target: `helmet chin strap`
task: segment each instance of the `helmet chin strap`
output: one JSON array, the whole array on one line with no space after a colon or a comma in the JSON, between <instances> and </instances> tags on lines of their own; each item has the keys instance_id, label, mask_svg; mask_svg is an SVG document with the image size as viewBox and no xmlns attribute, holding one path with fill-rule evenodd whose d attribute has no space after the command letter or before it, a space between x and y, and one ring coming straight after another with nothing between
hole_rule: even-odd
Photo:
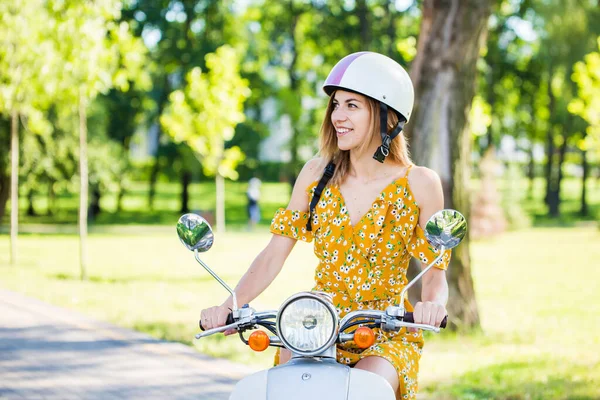
<instances>
[{"instance_id":1,"label":"helmet chin strap","mask_svg":"<svg viewBox=\"0 0 600 400\"><path fill-rule=\"evenodd\" d=\"M404 119L401 119L394 128L392 132L388 136L387 129L387 119L388 109L387 105L380 101L380 132L382 141L382 145L378 147L378 148L373 157L376 160L382 164L385 160L385 159L389 154L391 142L402 130L406 122Z\"/></svg>"}]
</instances>

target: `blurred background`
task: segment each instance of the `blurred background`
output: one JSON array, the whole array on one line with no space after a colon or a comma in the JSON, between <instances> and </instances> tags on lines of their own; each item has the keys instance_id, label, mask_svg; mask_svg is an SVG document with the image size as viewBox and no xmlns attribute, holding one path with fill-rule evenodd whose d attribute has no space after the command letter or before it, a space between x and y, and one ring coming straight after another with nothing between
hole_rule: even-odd
<instances>
[{"instance_id":1,"label":"blurred background","mask_svg":"<svg viewBox=\"0 0 600 400\"><path fill-rule=\"evenodd\" d=\"M348 53L366 50L384 53L408 69L416 89L416 109L406 131L414 162L435 169L443 180L447 204L468 216L471 237L455 250L448 276L451 290L450 313L454 329L429 339L422 360L421 391L435 398L600 399L600 299L597 288L600 275L600 2L596 0L484 0L476 1L288 0L276 1L244 0L29 0L25 2L0 1L0 286L162 338L189 344L208 354L263 367L270 365L273 352L254 354L234 337L214 337L192 343L199 311L225 300L226 292L197 264L175 236L175 223L183 212L198 212L216 229L216 244L204 258L230 285L234 285L269 238L268 228L275 209L286 206L296 174L318 150L317 138L327 99L320 87L332 66ZM256 308L274 308L295 291L310 289L316 260L310 245L299 243L275 283L252 304Z\"/></svg>"}]
</instances>

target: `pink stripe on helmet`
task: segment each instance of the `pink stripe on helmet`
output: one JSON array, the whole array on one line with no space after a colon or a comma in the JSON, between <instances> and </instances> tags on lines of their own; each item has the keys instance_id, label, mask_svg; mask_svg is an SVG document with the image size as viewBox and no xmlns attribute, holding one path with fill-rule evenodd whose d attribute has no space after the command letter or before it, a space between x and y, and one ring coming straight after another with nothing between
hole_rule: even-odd
<instances>
[{"instance_id":1,"label":"pink stripe on helmet","mask_svg":"<svg viewBox=\"0 0 600 400\"><path fill-rule=\"evenodd\" d=\"M359 52L350 55L346 57L336 64L334 68L330 73L327 80L324 84L324 86L332 85L334 86L339 85L347 69L354 60L359 57L369 52Z\"/></svg>"}]
</instances>

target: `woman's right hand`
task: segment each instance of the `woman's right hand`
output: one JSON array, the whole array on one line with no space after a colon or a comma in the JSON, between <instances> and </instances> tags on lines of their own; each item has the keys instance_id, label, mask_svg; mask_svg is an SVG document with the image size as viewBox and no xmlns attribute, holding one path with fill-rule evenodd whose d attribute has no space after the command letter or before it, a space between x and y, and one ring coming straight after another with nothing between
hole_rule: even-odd
<instances>
[{"instance_id":1,"label":"woman's right hand","mask_svg":"<svg viewBox=\"0 0 600 400\"><path fill-rule=\"evenodd\" d=\"M226 305L221 305L208 308L201 311L201 315L200 320L202 327L207 330L220 327L226 325L227 316L231 311ZM229 330L224 333L227 335L236 331L234 330Z\"/></svg>"}]
</instances>

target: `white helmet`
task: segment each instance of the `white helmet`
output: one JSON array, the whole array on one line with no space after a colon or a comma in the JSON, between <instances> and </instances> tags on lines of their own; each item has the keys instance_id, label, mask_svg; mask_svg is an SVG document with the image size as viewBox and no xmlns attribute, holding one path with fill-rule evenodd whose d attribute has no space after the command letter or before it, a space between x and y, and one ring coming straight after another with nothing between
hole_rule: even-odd
<instances>
[{"instance_id":1,"label":"white helmet","mask_svg":"<svg viewBox=\"0 0 600 400\"><path fill-rule=\"evenodd\" d=\"M358 52L346 56L335 65L329 74L323 86L323 90L330 96L336 89L349 90L367 96L378 101L380 105L380 124L382 144L373 157L378 161L383 163L385 159L389 154L391 140L395 138L401 131L410 118L414 102L414 89L408 73L396 62L390 58L381 54L372 52ZM387 117L388 106L397 112L400 120L391 133L387 133Z\"/></svg>"},{"instance_id":2,"label":"white helmet","mask_svg":"<svg viewBox=\"0 0 600 400\"><path fill-rule=\"evenodd\" d=\"M324 91L329 95L336 89L346 89L372 98L389 106L404 117L408 122L412 111L414 100L414 91L411 79L403 67L390 58L381 54L372 52L358 52L346 56L335 65L329 74L323 86Z\"/></svg>"}]
</instances>

